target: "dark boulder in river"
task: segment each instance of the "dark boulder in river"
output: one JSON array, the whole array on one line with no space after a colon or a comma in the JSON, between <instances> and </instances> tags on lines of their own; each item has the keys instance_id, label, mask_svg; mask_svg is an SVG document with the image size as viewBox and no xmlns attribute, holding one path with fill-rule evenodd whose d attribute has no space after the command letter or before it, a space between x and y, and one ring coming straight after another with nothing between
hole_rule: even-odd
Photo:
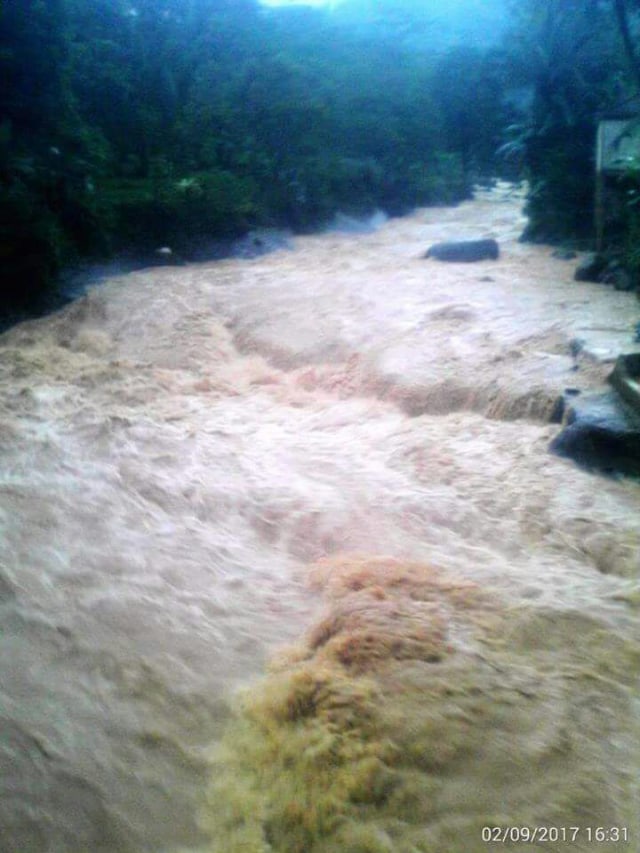
<instances>
[{"instance_id":1,"label":"dark boulder in river","mask_svg":"<svg viewBox=\"0 0 640 853\"><path fill-rule=\"evenodd\" d=\"M425 258L434 258L441 261L452 262L474 262L489 259L497 259L499 255L499 249L497 241L493 239L475 240L437 243L431 246L424 255Z\"/></svg>"},{"instance_id":2,"label":"dark boulder in river","mask_svg":"<svg viewBox=\"0 0 640 853\"><path fill-rule=\"evenodd\" d=\"M627 390L634 387L627 375L623 365L630 359L640 360L640 356L621 357L613 375L609 380L616 390L608 393L590 395L572 400L567 410L566 425L562 432L551 442L550 450L560 456L571 458L583 468L607 474L619 474L640 477L640 396L637 407Z\"/></svg>"}]
</instances>

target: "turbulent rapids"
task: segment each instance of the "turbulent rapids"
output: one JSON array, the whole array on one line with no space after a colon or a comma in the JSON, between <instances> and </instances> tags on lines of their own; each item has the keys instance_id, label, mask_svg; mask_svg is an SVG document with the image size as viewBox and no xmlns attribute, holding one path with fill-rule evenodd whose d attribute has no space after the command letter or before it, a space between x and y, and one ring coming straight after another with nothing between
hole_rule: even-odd
<instances>
[{"instance_id":1,"label":"turbulent rapids","mask_svg":"<svg viewBox=\"0 0 640 853\"><path fill-rule=\"evenodd\" d=\"M18 325L0 337L0 522L3 536L0 560L0 849L9 853L123 853L203 851L219 853L470 853L488 849L482 827L556 828L527 846L533 850L595 850L595 827L619 827L617 850L640 851L640 586L640 484L594 476L547 452L558 426L550 421L565 388L598 389L612 367L607 358L629 348L636 297L572 280L573 266L544 247L520 244L522 198L506 186L454 209L425 209L362 234L330 233L295 239L293 247L260 258L151 269L113 278L55 315ZM422 256L432 242L497 238L501 257L476 264L443 264ZM587 343L577 357L569 343L577 336ZM557 834L563 826L578 828L571 841ZM502 847L522 849L516 832Z\"/></svg>"}]
</instances>

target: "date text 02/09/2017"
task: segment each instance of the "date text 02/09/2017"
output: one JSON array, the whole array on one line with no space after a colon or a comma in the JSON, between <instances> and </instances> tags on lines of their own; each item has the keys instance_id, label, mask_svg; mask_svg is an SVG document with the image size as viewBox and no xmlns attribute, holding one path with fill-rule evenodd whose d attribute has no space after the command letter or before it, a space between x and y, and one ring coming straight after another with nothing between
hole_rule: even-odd
<instances>
[{"instance_id":1,"label":"date text 02/09/2017","mask_svg":"<svg viewBox=\"0 0 640 853\"><path fill-rule=\"evenodd\" d=\"M585 827L577 826L484 826L482 830L482 840L487 843L504 843L508 841L517 843L552 842L564 841L573 842L580 840L596 843L612 844L629 842L629 832L627 827L617 826L589 826Z\"/></svg>"}]
</instances>

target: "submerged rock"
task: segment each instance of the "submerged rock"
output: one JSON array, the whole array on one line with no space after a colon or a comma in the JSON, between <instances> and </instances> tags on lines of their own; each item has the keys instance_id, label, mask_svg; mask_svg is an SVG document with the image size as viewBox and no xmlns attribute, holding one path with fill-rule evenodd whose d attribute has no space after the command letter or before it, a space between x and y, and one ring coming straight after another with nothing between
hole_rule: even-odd
<instances>
[{"instance_id":1,"label":"submerged rock","mask_svg":"<svg viewBox=\"0 0 640 853\"><path fill-rule=\"evenodd\" d=\"M557 259L564 260L571 260L577 257L577 253L572 250L564 248L559 248L554 250L551 254L552 257Z\"/></svg>"},{"instance_id":2,"label":"submerged rock","mask_svg":"<svg viewBox=\"0 0 640 853\"><path fill-rule=\"evenodd\" d=\"M252 230L234 242L231 251L232 257L244 259L253 259L272 252L284 249L290 250L292 246L291 233L285 230L264 228Z\"/></svg>"},{"instance_id":3,"label":"submerged rock","mask_svg":"<svg viewBox=\"0 0 640 853\"><path fill-rule=\"evenodd\" d=\"M591 282L612 285L616 290L630 292L636 290L638 286L638 276L622 262L620 258L612 258L600 253L590 253L585 256L575 269L574 280L582 282Z\"/></svg>"},{"instance_id":4,"label":"submerged rock","mask_svg":"<svg viewBox=\"0 0 640 853\"><path fill-rule=\"evenodd\" d=\"M612 285L616 290L620 291L629 292L635 290L636 284L630 272L618 264L610 264L600 276L599 279L602 283Z\"/></svg>"},{"instance_id":5,"label":"submerged rock","mask_svg":"<svg viewBox=\"0 0 640 853\"><path fill-rule=\"evenodd\" d=\"M576 268L574 275L574 280L584 282L598 282L601 274L607 266L607 260L603 255L595 253L588 253L582 260Z\"/></svg>"},{"instance_id":6,"label":"submerged rock","mask_svg":"<svg viewBox=\"0 0 640 853\"><path fill-rule=\"evenodd\" d=\"M485 239L481 240L475 240L437 243L431 246L424 255L425 259L432 257L440 261L453 262L474 262L489 259L497 259L499 255L499 247L497 241L493 239Z\"/></svg>"}]
</instances>

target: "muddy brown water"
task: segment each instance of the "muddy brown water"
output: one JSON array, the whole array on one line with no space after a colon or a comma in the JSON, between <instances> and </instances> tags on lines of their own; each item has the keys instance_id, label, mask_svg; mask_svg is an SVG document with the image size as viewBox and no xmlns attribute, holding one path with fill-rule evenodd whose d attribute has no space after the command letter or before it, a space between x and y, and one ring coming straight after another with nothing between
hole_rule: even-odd
<instances>
[{"instance_id":1,"label":"muddy brown water","mask_svg":"<svg viewBox=\"0 0 640 853\"><path fill-rule=\"evenodd\" d=\"M639 313L635 296L572 280L575 262L554 259L549 247L520 244L522 196L506 185L456 208L422 210L365 234L326 234L296 239L294 247L261 258L152 269L114 278L55 315L18 325L0 337L0 632L0 849L9 853L83 853L87 851L170 851L203 843L196 817L208 776L208 748L223 732L233 690L261 674L273 648L302 634L319 606L305 582L305 567L322 556L354 551L435 562L542 614L564 614L551 641L556 657L581 638L575 626L589 619L589 643L639 645L640 483L597 477L547 453L558 427L547 422L564 388L600 388L618 351L632 351L631 328ZM476 264L443 264L420 257L436 239L498 238L501 258ZM637 714L601 734L637 770L640 721L636 672L630 672L623 688ZM576 336L588 343L575 368L568 342Z\"/></svg>"}]
</instances>

